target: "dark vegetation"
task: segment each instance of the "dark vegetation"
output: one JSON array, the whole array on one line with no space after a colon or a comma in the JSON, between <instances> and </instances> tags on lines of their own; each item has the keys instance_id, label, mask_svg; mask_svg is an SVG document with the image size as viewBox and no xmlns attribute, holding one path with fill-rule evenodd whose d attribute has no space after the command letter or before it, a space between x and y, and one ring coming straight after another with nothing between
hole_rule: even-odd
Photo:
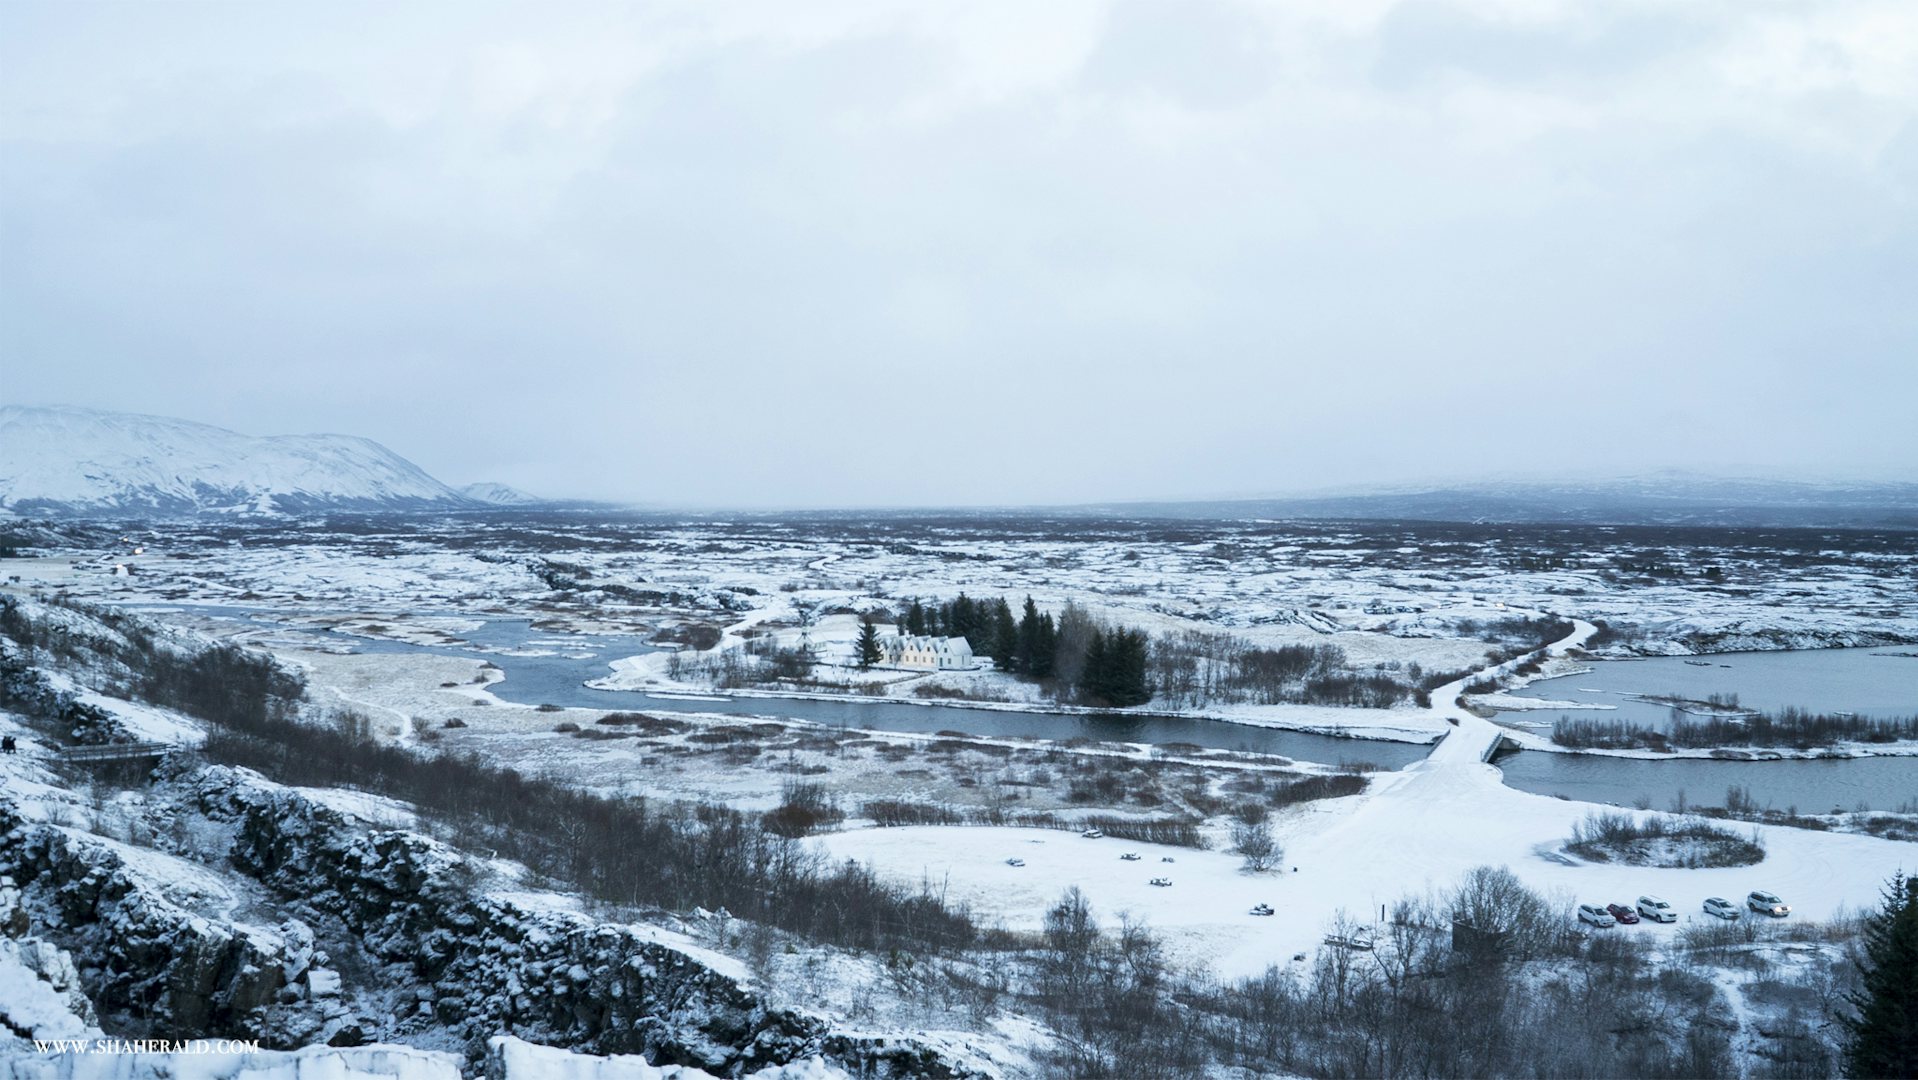
<instances>
[{"instance_id":1,"label":"dark vegetation","mask_svg":"<svg viewBox=\"0 0 1918 1080\"><path fill-rule=\"evenodd\" d=\"M883 827L930 825L985 825L1080 831L1090 828L1098 829L1110 836L1143 842L1202 849L1207 846L1194 820L1182 818L1132 818L1113 815L1092 815L1068 819L1049 812L1015 810L1000 806L962 807L917 801L892 799L869 801L861 805L860 814Z\"/></svg>"},{"instance_id":2,"label":"dark vegetation","mask_svg":"<svg viewBox=\"0 0 1918 1080\"><path fill-rule=\"evenodd\" d=\"M1755 831L1746 837L1699 817L1671 818L1656 814L1641 819L1624 812L1595 812L1575 825L1567 850L1588 860L1642 866L1684 868L1727 867L1753 865L1765 859L1765 847Z\"/></svg>"},{"instance_id":3,"label":"dark vegetation","mask_svg":"<svg viewBox=\"0 0 1918 1080\"><path fill-rule=\"evenodd\" d=\"M1467 619L1456 624L1455 628L1460 635L1492 641L1508 647L1514 655L1538 649L1569 636L1576 628L1570 620L1551 616L1537 617L1515 615L1503 618L1480 621Z\"/></svg>"},{"instance_id":4,"label":"dark vegetation","mask_svg":"<svg viewBox=\"0 0 1918 1080\"><path fill-rule=\"evenodd\" d=\"M1195 631L1158 636L1151 645L1150 672L1164 702L1174 708L1236 703L1269 704L1295 703L1384 708L1420 695L1418 665L1361 671L1350 668L1345 652L1335 645L1256 647L1234 636Z\"/></svg>"},{"instance_id":5,"label":"dark vegetation","mask_svg":"<svg viewBox=\"0 0 1918 1080\"><path fill-rule=\"evenodd\" d=\"M1849 741L1879 743L1918 739L1918 714L1901 718L1877 718L1852 715L1818 714L1789 708L1778 714L1758 714L1742 717L1692 717L1675 713L1667 731L1618 720L1573 719L1561 716L1553 727L1553 741L1565 747L1612 749L1642 748L1666 752L1676 749L1747 747L1785 747L1811 749Z\"/></svg>"},{"instance_id":6,"label":"dark vegetation","mask_svg":"<svg viewBox=\"0 0 1918 1080\"><path fill-rule=\"evenodd\" d=\"M1918 1077L1918 879L1898 872L1887 883L1880 909L1865 922L1861 986L1846 997L1853 1013L1845 1018L1849 1035L1844 1058L1849 1075L1862 1078Z\"/></svg>"},{"instance_id":7,"label":"dark vegetation","mask_svg":"<svg viewBox=\"0 0 1918 1080\"><path fill-rule=\"evenodd\" d=\"M820 785L794 781L784 785L781 805L763 815L762 820L766 829L778 836L795 839L809 835L818 830L843 822L845 815Z\"/></svg>"}]
</instances>

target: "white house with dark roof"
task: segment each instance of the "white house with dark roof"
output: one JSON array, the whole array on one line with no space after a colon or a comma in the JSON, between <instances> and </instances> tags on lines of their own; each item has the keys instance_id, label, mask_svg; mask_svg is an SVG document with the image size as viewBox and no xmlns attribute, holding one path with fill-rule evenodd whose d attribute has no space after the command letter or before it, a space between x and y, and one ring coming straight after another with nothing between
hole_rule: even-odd
<instances>
[{"instance_id":1,"label":"white house with dark roof","mask_svg":"<svg viewBox=\"0 0 1918 1080\"><path fill-rule=\"evenodd\" d=\"M978 666L969 644L964 637L944 637L901 635L891 635L880 638L885 666L913 670L938 671L974 669Z\"/></svg>"}]
</instances>

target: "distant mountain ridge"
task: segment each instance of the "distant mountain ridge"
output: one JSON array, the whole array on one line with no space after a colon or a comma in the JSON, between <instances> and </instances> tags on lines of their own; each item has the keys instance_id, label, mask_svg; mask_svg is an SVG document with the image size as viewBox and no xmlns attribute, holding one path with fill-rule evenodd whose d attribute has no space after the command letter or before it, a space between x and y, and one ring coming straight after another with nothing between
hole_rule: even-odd
<instances>
[{"instance_id":1,"label":"distant mountain ridge","mask_svg":"<svg viewBox=\"0 0 1918 1080\"><path fill-rule=\"evenodd\" d=\"M0 512L24 516L185 516L201 514L294 514L311 512L457 510L538 502L503 485L473 485L487 490L474 494L454 490L372 439L341 435L250 436L209 425L173 418L72 407L0 406Z\"/></svg>"},{"instance_id":2,"label":"distant mountain ridge","mask_svg":"<svg viewBox=\"0 0 1918 1080\"><path fill-rule=\"evenodd\" d=\"M1091 512L1155 517L1244 518L1400 519L1461 522L1829 527L1918 529L1918 482L1829 483L1743 478L1717 478L1674 471L1644 476L1595 481L1516 481L1461 484L1343 494L1115 503L1083 508Z\"/></svg>"},{"instance_id":3,"label":"distant mountain ridge","mask_svg":"<svg viewBox=\"0 0 1918 1080\"><path fill-rule=\"evenodd\" d=\"M545 501L505 484L493 482L480 482L463 486L457 491L462 497L474 502L501 507L541 505Z\"/></svg>"}]
</instances>

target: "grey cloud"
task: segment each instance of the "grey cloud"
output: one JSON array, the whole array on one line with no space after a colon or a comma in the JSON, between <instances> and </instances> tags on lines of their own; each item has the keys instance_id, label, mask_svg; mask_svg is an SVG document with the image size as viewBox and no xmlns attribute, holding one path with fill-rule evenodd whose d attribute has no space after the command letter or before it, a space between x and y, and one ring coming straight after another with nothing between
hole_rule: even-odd
<instances>
[{"instance_id":1,"label":"grey cloud","mask_svg":"<svg viewBox=\"0 0 1918 1080\"><path fill-rule=\"evenodd\" d=\"M33 82L0 81L0 398L170 412L247 431L346 430L381 439L455 483L484 477L554 494L706 503L1004 503L1242 490L1259 491L1508 469L1708 467L1715 462L1908 472L1918 466L1918 437L1898 421L1917 391L1918 318L1899 297L1918 292L1911 194L1897 138L1873 156L1822 151L1788 116L1761 128L1698 119L1681 97L1654 123L1631 109L1510 137L1492 120L1438 113L1418 89L1438 57L1477 56L1479 76L1497 80L1558 72L1656 97L1659 67L1632 50L1645 29L1530 31L1550 56L1503 70L1483 51L1508 40L1469 22L1319 34L1212 8L1115 7L1088 42L1086 65L1007 93L968 96L968 61L950 40L919 27L871 18L797 45L788 33L698 34L629 68L617 48L652 46L663 28L614 20L588 43L615 51L595 59L565 25L546 38L525 8L432 29L386 25L378 46L352 49L343 29L303 34L317 15L253 15L249 25L210 35L142 13L144 24L78 35L60 16L7 14L16 55ZM500 50L522 50L550 68L488 97ZM1275 67L1279 32L1324 68L1308 86ZM952 464L933 473L886 468L886 454L921 448ZM1736 17L1643 50L1688 56ZM574 100L571 60L614 89ZM1899 106L1842 98L1829 107L1871 116ZM1384 95L1368 80L1375 53L1395 71ZM35 43L59 48L58 66L17 55Z\"/></svg>"}]
</instances>

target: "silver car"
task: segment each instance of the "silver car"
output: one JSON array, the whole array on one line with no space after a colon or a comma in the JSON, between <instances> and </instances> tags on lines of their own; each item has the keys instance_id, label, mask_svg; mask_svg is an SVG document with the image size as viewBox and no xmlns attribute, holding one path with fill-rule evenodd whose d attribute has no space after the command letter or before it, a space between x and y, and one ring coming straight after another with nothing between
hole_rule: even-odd
<instances>
[{"instance_id":1,"label":"silver car","mask_svg":"<svg viewBox=\"0 0 1918 1080\"><path fill-rule=\"evenodd\" d=\"M1577 910L1577 916L1580 921L1601 928L1608 928L1616 925L1616 919L1604 907L1593 904L1579 904Z\"/></svg>"},{"instance_id":2,"label":"silver car","mask_svg":"<svg viewBox=\"0 0 1918 1080\"><path fill-rule=\"evenodd\" d=\"M1712 897L1705 900L1703 904L1703 910L1706 914L1730 921L1738 920L1742 915L1740 909L1727 899L1719 897Z\"/></svg>"},{"instance_id":3,"label":"silver car","mask_svg":"<svg viewBox=\"0 0 1918 1080\"><path fill-rule=\"evenodd\" d=\"M1791 908L1773 893L1762 891L1754 891L1749 894L1746 902L1749 910L1774 917L1781 918L1790 914Z\"/></svg>"}]
</instances>

